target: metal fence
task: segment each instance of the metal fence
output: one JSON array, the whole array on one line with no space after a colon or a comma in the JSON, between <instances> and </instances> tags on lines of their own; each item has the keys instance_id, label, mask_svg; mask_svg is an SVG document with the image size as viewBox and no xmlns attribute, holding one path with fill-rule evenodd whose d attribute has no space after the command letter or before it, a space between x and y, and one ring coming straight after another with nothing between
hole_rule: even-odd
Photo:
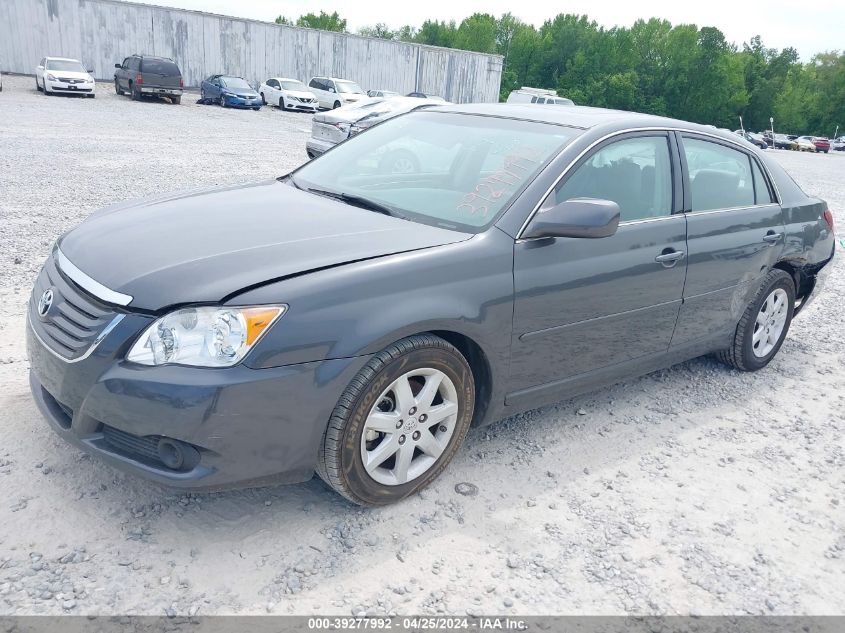
<instances>
[{"instance_id":1,"label":"metal fence","mask_svg":"<svg viewBox=\"0 0 845 633\"><path fill-rule=\"evenodd\" d=\"M366 89L386 89L404 93L415 91L438 95L455 102L498 101L503 59L498 56L300 28L190 11L110 0L0 0L0 71L31 74L42 56L59 56L80 59L98 79L111 80L115 64L134 52L175 58L181 69L186 86L198 86L207 75L223 73L237 75L257 83L271 76L294 77L306 82L313 76L333 76L355 80Z\"/></svg>"}]
</instances>

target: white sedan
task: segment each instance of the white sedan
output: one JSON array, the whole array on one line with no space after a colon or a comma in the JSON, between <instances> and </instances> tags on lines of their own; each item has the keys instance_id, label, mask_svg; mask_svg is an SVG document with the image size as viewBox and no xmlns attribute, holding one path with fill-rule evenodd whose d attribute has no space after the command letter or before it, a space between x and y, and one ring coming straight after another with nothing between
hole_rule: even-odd
<instances>
[{"instance_id":1,"label":"white sedan","mask_svg":"<svg viewBox=\"0 0 845 633\"><path fill-rule=\"evenodd\" d=\"M95 81L91 73L94 71L88 70L77 60L65 58L51 57L45 57L40 62L35 71L36 89L47 95L58 93L75 94L84 94L89 97L95 97Z\"/></svg>"},{"instance_id":2,"label":"white sedan","mask_svg":"<svg viewBox=\"0 0 845 633\"><path fill-rule=\"evenodd\" d=\"M258 88L264 104L276 105L283 110L289 109L316 112L318 107L317 98L303 83L295 79L277 77L268 79Z\"/></svg>"}]
</instances>

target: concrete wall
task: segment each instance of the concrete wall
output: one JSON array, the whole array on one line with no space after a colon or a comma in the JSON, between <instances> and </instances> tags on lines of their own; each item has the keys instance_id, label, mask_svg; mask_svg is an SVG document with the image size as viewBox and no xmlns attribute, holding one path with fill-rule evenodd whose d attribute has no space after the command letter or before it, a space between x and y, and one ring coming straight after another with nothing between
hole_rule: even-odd
<instances>
[{"instance_id":1,"label":"concrete wall","mask_svg":"<svg viewBox=\"0 0 845 633\"><path fill-rule=\"evenodd\" d=\"M133 52L173 57L181 67L186 86L198 86L207 75L222 73L241 75L251 82L259 82L271 76L291 76L307 82L314 75L330 75L358 81L365 90L382 88L406 93L414 90L439 95L453 102L497 101L502 71L502 57L279 25L203 13L109 0L0 0L0 71L31 74L44 55L78 58L100 79L112 79L114 64Z\"/></svg>"}]
</instances>

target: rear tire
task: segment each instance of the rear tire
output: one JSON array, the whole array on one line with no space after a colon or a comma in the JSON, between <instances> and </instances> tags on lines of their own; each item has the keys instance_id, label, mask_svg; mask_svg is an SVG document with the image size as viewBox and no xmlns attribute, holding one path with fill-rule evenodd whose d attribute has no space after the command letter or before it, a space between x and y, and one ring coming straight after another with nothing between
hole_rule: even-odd
<instances>
[{"instance_id":1,"label":"rear tire","mask_svg":"<svg viewBox=\"0 0 845 633\"><path fill-rule=\"evenodd\" d=\"M778 352L788 332L794 312L795 286L791 276L783 270L773 269L766 275L758 291L747 307L737 326L732 344L728 349L719 351L716 357L726 364L742 371L756 371L766 366Z\"/></svg>"},{"instance_id":2,"label":"rear tire","mask_svg":"<svg viewBox=\"0 0 845 633\"><path fill-rule=\"evenodd\" d=\"M336 109L341 107L341 102L339 101L335 101L333 105L333 109Z\"/></svg>"},{"instance_id":3,"label":"rear tire","mask_svg":"<svg viewBox=\"0 0 845 633\"><path fill-rule=\"evenodd\" d=\"M134 101L140 101L141 99L141 94L134 84L130 84L131 98Z\"/></svg>"},{"instance_id":4,"label":"rear tire","mask_svg":"<svg viewBox=\"0 0 845 633\"><path fill-rule=\"evenodd\" d=\"M267 104L264 93L262 91L260 94L263 106Z\"/></svg>"},{"instance_id":5,"label":"rear tire","mask_svg":"<svg viewBox=\"0 0 845 633\"><path fill-rule=\"evenodd\" d=\"M431 334L421 334L402 339L371 358L351 382L338 401L322 439L318 457L317 473L334 490L356 504L368 506L380 506L398 501L424 488L444 470L462 443L472 420L475 401L474 381L471 369L462 354L448 342Z\"/></svg>"}]
</instances>

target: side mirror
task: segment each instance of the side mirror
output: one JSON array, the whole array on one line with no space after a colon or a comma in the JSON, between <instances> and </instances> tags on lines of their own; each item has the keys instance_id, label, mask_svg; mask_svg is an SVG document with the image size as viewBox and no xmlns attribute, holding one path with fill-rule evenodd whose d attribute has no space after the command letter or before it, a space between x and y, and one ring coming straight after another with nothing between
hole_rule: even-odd
<instances>
[{"instance_id":1,"label":"side mirror","mask_svg":"<svg viewBox=\"0 0 845 633\"><path fill-rule=\"evenodd\" d=\"M527 238L556 237L591 238L600 238L612 236L617 232L620 216L618 203L607 200L588 198L574 198L545 209L541 208L530 223L522 237Z\"/></svg>"},{"instance_id":2,"label":"side mirror","mask_svg":"<svg viewBox=\"0 0 845 633\"><path fill-rule=\"evenodd\" d=\"M90 74L92 74L94 71L94 69L86 69L86 72Z\"/></svg>"},{"instance_id":3,"label":"side mirror","mask_svg":"<svg viewBox=\"0 0 845 633\"><path fill-rule=\"evenodd\" d=\"M121 69L122 67L123 66L119 63L115 63L114 67L117 69Z\"/></svg>"},{"instance_id":4,"label":"side mirror","mask_svg":"<svg viewBox=\"0 0 845 633\"><path fill-rule=\"evenodd\" d=\"M330 87L328 91L331 93L335 93L335 89L332 87Z\"/></svg>"}]
</instances>

